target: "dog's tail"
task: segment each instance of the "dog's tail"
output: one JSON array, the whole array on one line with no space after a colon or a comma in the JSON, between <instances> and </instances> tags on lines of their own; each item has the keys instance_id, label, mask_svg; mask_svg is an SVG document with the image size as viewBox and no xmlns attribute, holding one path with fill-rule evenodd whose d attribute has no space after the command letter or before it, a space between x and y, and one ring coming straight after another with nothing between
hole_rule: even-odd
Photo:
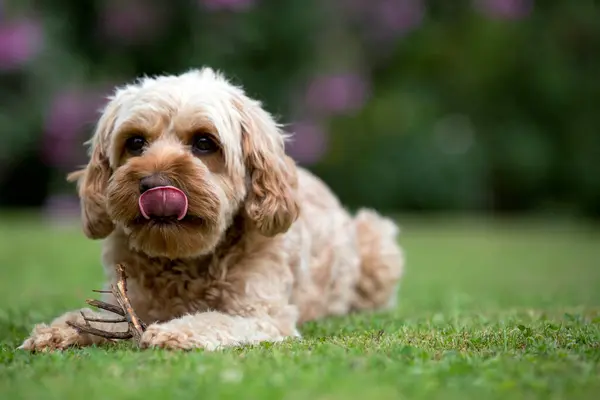
<instances>
[{"instance_id":1,"label":"dog's tail","mask_svg":"<svg viewBox=\"0 0 600 400\"><path fill-rule=\"evenodd\" d=\"M398 242L399 228L392 220L383 217L374 211L366 209L360 209L355 217L354 221L357 237L361 261L360 274L351 308L355 311L384 309L394 307L398 296L397 291L400 279L403 275L405 260L404 254Z\"/></svg>"}]
</instances>

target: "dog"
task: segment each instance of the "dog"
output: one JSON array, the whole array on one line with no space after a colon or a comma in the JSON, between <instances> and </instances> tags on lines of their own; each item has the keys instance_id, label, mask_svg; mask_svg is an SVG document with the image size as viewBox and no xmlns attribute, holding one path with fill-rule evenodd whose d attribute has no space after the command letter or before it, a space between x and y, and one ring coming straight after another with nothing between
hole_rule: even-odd
<instances>
[{"instance_id":1,"label":"dog","mask_svg":"<svg viewBox=\"0 0 600 400\"><path fill-rule=\"evenodd\" d=\"M350 214L324 182L287 156L284 147L290 136L258 100L252 98L218 70L203 66L174 75L145 76L115 89L103 109L90 140L88 165L67 177L78 186L83 233L90 239L103 240L102 260L108 284L116 282L114 267L118 263L125 265L130 300L139 317L148 324L138 344L143 348L202 349L208 350L301 338L299 328L306 322L331 316L390 309L396 305L397 293L404 269L404 252L398 242L399 228L392 220L366 207ZM19 348L32 351L47 351L102 344L108 340L79 331L66 322L84 323L82 316L100 318L107 315L86 308L68 312L48 324L38 324ZM91 326L107 331L127 331L127 323L113 324L94 322ZM104 301L117 304L111 294L104 294Z\"/></svg>"}]
</instances>

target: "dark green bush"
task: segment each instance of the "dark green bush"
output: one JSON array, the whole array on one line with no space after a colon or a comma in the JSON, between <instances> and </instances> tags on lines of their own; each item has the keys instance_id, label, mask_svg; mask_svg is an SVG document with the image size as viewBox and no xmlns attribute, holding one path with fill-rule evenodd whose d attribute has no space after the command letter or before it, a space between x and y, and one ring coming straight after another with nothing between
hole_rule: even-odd
<instances>
[{"instance_id":1,"label":"dark green bush","mask_svg":"<svg viewBox=\"0 0 600 400\"><path fill-rule=\"evenodd\" d=\"M64 174L85 160L82 143L89 135L104 97L112 87L144 74L175 73L206 64L222 70L266 104L296 135L289 152L301 163L321 175L350 207L365 205L391 210L574 210L600 216L600 138L596 108L600 100L600 11L591 0L574 2L513 0L437 1L403 0L290 0L100 1L59 0L55 1L0 2L0 205L38 205L54 194L74 192L64 181ZM24 180L36 179L35 190Z\"/></svg>"}]
</instances>

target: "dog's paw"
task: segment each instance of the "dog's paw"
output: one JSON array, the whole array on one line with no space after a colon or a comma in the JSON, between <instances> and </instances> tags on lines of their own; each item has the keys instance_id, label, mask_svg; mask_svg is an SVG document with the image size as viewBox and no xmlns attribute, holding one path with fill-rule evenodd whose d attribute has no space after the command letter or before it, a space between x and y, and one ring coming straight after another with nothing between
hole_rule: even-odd
<instances>
[{"instance_id":1,"label":"dog's paw","mask_svg":"<svg viewBox=\"0 0 600 400\"><path fill-rule=\"evenodd\" d=\"M52 325L40 324L35 327L30 337L26 339L18 349L30 351L39 351L46 352L56 350L63 350L78 344L80 334L75 329L67 325Z\"/></svg>"},{"instance_id":2,"label":"dog's paw","mask_svg":"<svg viewBox=\"0 0 600 400\"><path fill-rule=\"evenodd\" d=\"M194 348L202 348L204 346L196 340L193 340L193 334L169 325L168 322L164 324L153 324L149 326L143 334L140 341L140 347L145 348L160 348L174 350L190 350Z\"/></svg>"}]
</instances>

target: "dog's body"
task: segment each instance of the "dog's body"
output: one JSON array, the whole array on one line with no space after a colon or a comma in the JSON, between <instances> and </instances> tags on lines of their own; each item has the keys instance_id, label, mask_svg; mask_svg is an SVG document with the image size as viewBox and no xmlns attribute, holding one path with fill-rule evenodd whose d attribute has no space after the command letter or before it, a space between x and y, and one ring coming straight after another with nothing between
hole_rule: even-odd
<instances>
[{"instance_id":1,"label":"dog's body","mask_svg":"<svg viewBox=\"0 0 600 400\"><path fill-rule=\"evenodd\" d=\"M141 340L141 346L185 349L202 348L210 350L222 347L299 337L298 326L307 321L356 311L381 309L394 305L405 259L397 242L398 229L393 222L369 210L361 210L353 218L324 183L304 169L295 166L283 149L283 134L268 114L241 91L209 68L173 77L148 79L119 91L105 110L92 141L92 153L87 168L72 175L79 183L84 231L89 238L105 238L102 260L110 282L114 282L114 265L121 262L126 268L130 300L137 313L149 325ZM67 325L66 321L82 322L81 310L67 313L48 325L38 325L21 347L29 350L58 349L104 342L102 338L81 333ZM106 330L125 330L124 325L96 323L96 327ZM114 302L111 294L105 301ZM84 314L95 314L86 308Z\"/></svg>"}]
</instances>

